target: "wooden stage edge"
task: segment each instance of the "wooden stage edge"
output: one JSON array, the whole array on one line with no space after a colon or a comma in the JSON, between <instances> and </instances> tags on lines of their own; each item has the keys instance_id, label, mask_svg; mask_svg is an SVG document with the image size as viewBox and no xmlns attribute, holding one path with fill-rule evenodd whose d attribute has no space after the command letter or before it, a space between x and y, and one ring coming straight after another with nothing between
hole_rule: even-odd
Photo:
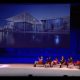
<instances>
[{"instance_id":1,"label":"wooden stage edge","mask_svg":"<svg viewBox=\"0 0 80 80\"><path fill-rule=\"evenodd\" d=\"M34 67L33 64L0 64L0 76L30 76L28 75L37 76L65 76L63 75L70 76L80 76L80 69L76 68L77 67L69 68L66 67L60 68L58 66L54 67L46 67L48 68L42 67Z\"/></svg>"}]
</instances>

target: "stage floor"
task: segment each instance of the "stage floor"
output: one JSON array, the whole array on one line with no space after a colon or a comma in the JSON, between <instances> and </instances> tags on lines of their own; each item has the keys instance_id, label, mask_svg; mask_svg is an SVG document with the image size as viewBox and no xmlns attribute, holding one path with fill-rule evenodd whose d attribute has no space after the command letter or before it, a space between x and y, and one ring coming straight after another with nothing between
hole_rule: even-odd
<instances>
[{"instance_id":1,"label":"stage floor","mask_svg":"<svg viewBox=\"0 0 80 80\"><path fill-rule=\"evenodd\" d=\"M28 75L37 76L65 76L63 75L72 76L80 76L80 69L79 69L75 67L70 69L71 68L62 67L64 68L53 67L49 68L51 67L46 68L44 67L33 67L33 64L0 64L0 76L30 76Z\"/></svg>"}]
</instances>

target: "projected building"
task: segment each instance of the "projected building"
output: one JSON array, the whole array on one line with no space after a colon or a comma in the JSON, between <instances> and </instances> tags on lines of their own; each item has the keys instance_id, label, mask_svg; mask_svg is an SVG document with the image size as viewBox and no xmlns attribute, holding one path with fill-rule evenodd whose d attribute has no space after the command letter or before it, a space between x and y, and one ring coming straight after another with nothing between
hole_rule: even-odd
<instances>
[{"instance_id":1,"label":"projected building","mask_svg":"<svg viewBox=\"0 0 80 80\"><path fill-rule=\"evenodd\" d=\"M26 12L24 12L20 14L6 19L7 21L7 25L4 26L4 29L10 30L14 32L27 32L25 33L30 32L34 32L32 33L36 32L34 33L41 32L45 32L50 33L50 32L55 34L56 33L62 34L69 33L70 33L70 16L57 18L50 19L46 19L42 20L41 21L37 19L30 14Z\"/></svg>"},{"instance_id":2,"label":"projected building","mask_svg":"<svg viewBox=\"0 0 80 80\"><path fill-rule=\"evenodd\" d=\"M69 39L70 27L70 17L68 16L69 17L64 17L49 19L39 20L34 17L30 14L26 12L22 12L24 13L21 13L18 15L8 18L7 18L5 23L7 23L1 28L0 29L0 44L1 46L5 46L6 44L6 46L10 45L19 47L19 46L23 47L21 46L26 47L27 45L27 47L31 46L29 47L34 46L32 47L37 46L37 47L40 46L42 44L44 44L44 46L53 46L53 44L55 41L57 45L60 42L59 37L64 35L65 39L62 39L67 42L70 42L65 40L67 40L66 38L68 37ZM54 40L52 39L55 38ZM55 36L56 34L56 38ZM49 41L49 45L48 43Z\"/></svg>"},{"instance_id":3,"label":"projected building","mask_svg":"<svg viewBox=\"0 0 80 80\"><path fill-rule=\"evenodd\" d=\"M30 32L28 31L35 32L49 32L58 33L56 32L61 33L66 33L64 32L69 33L70 29L70 17L69 16L65 17L56 18L50 19L41 20L41 21L37 19L30 14L26 12L24 12L20 14L9 18L5 20L9 21L8 22L7 24L8 28L12 29L13 31L22 32Z\"/></svg>"},{"instance_id":4,"label":"projected building","mask_svg":"<svg viewBox=\"0 0 80 80\"><path fill-rule=\"evenodd\" d=\"M53 19L49 19L41 20L43 24L43 27L44 31L49 32L58 32L63 33L61 32L65 33L65 32L69 33L70 29L70 17L69 16L67 17L57 18Z\"/></svg>"},{"instance_id":5,"label":"projected building","mask_svg":"<svg viewBox=\"0 0 80 80\"><path fill-rule=\"evenodd\" d=\"M28 13L26 12L24 12L20 14L9 18L5 20L9 21L8 22L8 28L10 25L10 29L11 28L15 31L20 31L24 32L29 31L41 31L42 29L42 25L41 21L38 20L34 17Z\"/></svg>"}]
</instances>

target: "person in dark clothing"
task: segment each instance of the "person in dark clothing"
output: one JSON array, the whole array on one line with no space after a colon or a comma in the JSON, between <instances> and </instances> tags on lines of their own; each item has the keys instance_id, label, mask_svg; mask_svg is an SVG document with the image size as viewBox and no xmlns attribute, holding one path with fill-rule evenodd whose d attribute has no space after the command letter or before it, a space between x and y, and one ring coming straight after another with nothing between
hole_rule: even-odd
<instances>
[{"instance_id":1,"label":"person in dark clothing","mask_svg":"<svg viewBox=\"0 0 80 80\"><path fill-rule=\"evenodd\" d=\"M62 64L66 63L65 62L64 56L63 55L60 62Z\"/></svg>"},{"instance_id":2,"label":"person in dark clothing","mask_svg":"<svg viewBox=\"0 0 80 80\"><path fill-rule=\"evenodd\" d=\"M49 64L51 68L51 63L52 61L50 56L49 58L47 58L46 64Z\"/></svg>"},{"instance_id":3,"label":"person in dark clothing","mask_svg":"<svg viewBox=\"0 0 80 80\"><path fill-rule=\"evenodd\" d=\"M64 56L62 56L60 63L61 64L60 67L61 69L62 65L65 65L66 62Z\"/></svg>"},{"instance_id":4,"label":"person in dark clothing","mask_svg":"<svg viewBox=\"0 0 80 80\"><path fill-rule=\"evenodd\" d=\"M73 64L73 58L71 57L68 59L67 68L68 66Z\"/></svg>"},{"instance_id":5,"label":"person in dark clothing","mask_svg":"<svg viewBox=\"0 0 80 80\"><path fill-rule=\"evenodd\" d=\"M69 63L72 63L73 62L73 58L71 56L68 60Z\"/></svg>"}]
</instances>

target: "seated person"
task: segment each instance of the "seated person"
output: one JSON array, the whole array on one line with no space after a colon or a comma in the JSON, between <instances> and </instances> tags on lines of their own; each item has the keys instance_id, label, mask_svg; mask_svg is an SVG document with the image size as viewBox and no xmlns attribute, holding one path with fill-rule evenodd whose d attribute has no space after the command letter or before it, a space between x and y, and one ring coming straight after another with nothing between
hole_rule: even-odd
<instances>
[{"instance_id":1,"label":"seated person","mask_svg":"<svg viewBox=\"0 0 80 80\"><path fill-rule=\"evenodd\" d=\"M73 64L73 60L72 57L69 57L67 64L67 69L68 67L68 66Z\"/></svg>"},{"instance_id":2,"label":"seated person","mask_svg":"<svg viewBox=\"0 0 80 80\"><path fill-rule=\"evenodd\" d=\"M58 64L58 58L56 56L55 60L52 61L53 66L54 65Z\"/></svg>"},{"instance_id":3,"label":"seated person","mask_svg":"<svg viewBox=\"0 0 80 80\"><path fill-rule=\"evenodd\" d=\"M80 61L78 61L77 60L76 65L79 66L79 70L80 68Z\"/></svg>"},{"instance_id":4,"label":"seated person","mask_svg":"<svg viewBox=\"0 0 80 80\"><path fill-rule=\"evenodd\" d=\"M51 68L51 63L52 61L50 56L49 58L47 58L46 64L49 64Z\"/></svg>"},{"instance_id":5,"label":"seated person","mask_svg":"<svg viewBox=\"0 0 80 80\"><path fill-rule=\"evenodd\" d=\"M60 61L60 65L61 63L60 67L60 69L62 65L66 65L66 62L64 57L63 55Z\"/></svg>"},{"instance_id":6,"label":"seated person","mask_svg":"<svg viewBox=\"0 0 80 80\"><path fill-rule=\"evenodd\" d=\"M43 64L43 58L42 55L39 59L38 64Z\"/></svg>"},{"instance_id":7,"label":"seated person","mask_svg":"<svg viewBox=\"0 0 80 80\"><path fill-rule=\"evenodd\" d=\"M76 65L80 65L80 61L78 61L77 60Z\"/></svg>"},{"instance_id":8,"label":"seated person","mask_svg":"<svg viewBox=\"0 0 80 80\"><path fill-rule=\"evenodd\" d=\"M61 64L65 64L65 60L63 55L60 62Z\"/></svg>"},{"instance_id":9,"label":"seated person","mask_svg":"<svg viewBox=\"0 0 80 80\"><path fill-rule=\"evenodd\" d=\"M35 64L43 64L43 56L39 57L38 61L35 61L34 67L35 66L37 65Z\"/></svg>"},{"instance_id":10,"label":"seated person","mask_svg":"<svg viewBox=\"0 0 80 80\"><path fill-rule=\"evenodd\" d=\"M68 64L73 64L73 58L71 56L68 60Z\"/></svg>"}]
</instances>

